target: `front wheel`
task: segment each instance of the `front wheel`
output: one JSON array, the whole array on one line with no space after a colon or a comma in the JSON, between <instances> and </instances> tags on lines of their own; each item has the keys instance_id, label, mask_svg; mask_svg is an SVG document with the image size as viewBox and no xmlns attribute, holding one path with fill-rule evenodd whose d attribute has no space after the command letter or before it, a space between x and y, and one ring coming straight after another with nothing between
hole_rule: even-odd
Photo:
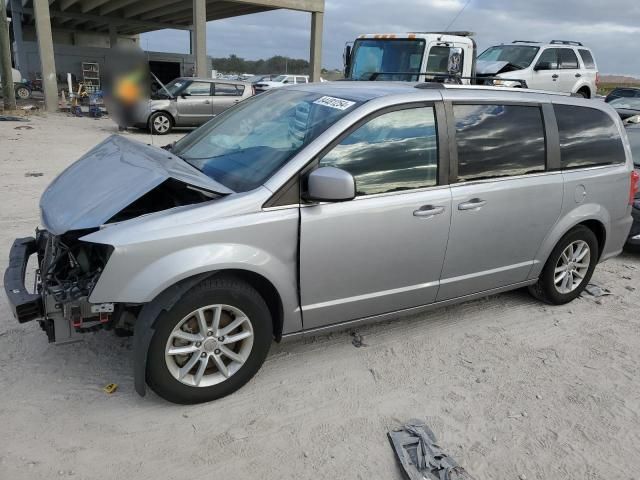
<instances>
[{"instance_id":1,"label":"front wheel","mask_svg":"<svg viewBox=\"0 0 640 480\"><path fill-rule=\"evenodd\" d=\"M268 307L258 292L246 283L233 278L215 277L202 282L188 292L170 309L162 313L156 322L155 332L150 344L147 361L147 383L158 395L171 402L182 404L191 404L211 401L233 393L249 381L257 372L267 356L272 340L272 321Z\"/></svg>"},{"instance_id":2,"label":"front wheel","mask_svg":"<svg viewBox=\"0 0 640 480\"><path fill-rule=\"evenodd\" d=\"M594 233L588 228L584 226L578 226L567 233L556 246L549 257L544 267L537 283L529 288L530 292L537 298L549 304L561 305L569 302L577 298L587 285L590 280L598 260L599 252L597 239Z\"/></svg>"},{"instance_id":3,"label":"front wheel","mask_svg":"<svg viewBox=\"0 0 640 480\"><path fill-rule=\"evenodd\" d=\"M29 99L31 95L31 91L28 87L24 86L18 86L15 90L16 97L21 100L25 100Z\"/></svg>"},{"instance_id":4,"label":"front wheel","mask_svg":"<svg viewBox=\"0 0 640 480\"><path fill-rule=\"evenodd\" d=\"M168 114L164 112L157 112L150 116L149 123L149 127L152 134L159 135L164 135L169 134L173 127L173 121L172 117Z\"/></svg>"}]
</instances>

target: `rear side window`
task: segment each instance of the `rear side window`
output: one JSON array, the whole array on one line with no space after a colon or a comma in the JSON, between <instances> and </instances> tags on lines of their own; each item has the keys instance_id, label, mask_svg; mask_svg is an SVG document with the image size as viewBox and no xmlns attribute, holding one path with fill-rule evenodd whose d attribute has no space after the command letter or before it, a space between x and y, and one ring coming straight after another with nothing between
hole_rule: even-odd
<instances>
[{"instance_id":1,"label":"rear side window","mask_svg":"<svg viewBox=\"0 0 640 480\"><path fill-rule=\"evenodd\" d=\"M244 92L244 86L240 86L231 84L215 83L215 96L241 96Z\"/></svg>"},{"instance_id":2,"label":"rear side window","mask_svg":"<svg viewBox=\"0 0 640 480\"><path fill-rule=\"evenodd\" d=\"M626 157L624 148L617 125L609 115L602 111L594 108L563 105L554 105L559 130L562 168L575 168L611 164L626 162Z\"/></svg>"},{"instance_id":3,"label":"rear side window","mask_svg":"<svg viewBox=\"0 0 640 480\"><path fill-rule=\"evenodd\" d=\"M591 53L589 50L581 49L580 48L579 52L586 69L595 69L596 67L595 62Z\"/></svg>"},{"instance_id":4,"label":"rear side window","mask_svg":"<svg viewBox=\"0 0 640 480\"><path fill-rule=\"evenodd\" d=\"M573 49L564 48L558 50L559 62L559 69L579 69L578 59Z\"/></svg>"},{"instance_id":5,"label":"rear side window","mask_svg":"<svg viewBox=\"0 0 640 480\"><path fill-rule=\"evenodd\" d=\"M454 105L458 154L458 181L468 181L541 172L545 170L546 160L546 151L544 127L541 109L536 106L491 105Z\"/></svg>"},{"instance_id":6,"label":"rear side window","mask_svg":"<svg viewBox=\"0 0 640 480\"><path fill-rule=\"evenodd\" d=\"M333 166L345 170L355 176L357 196L408 190L436 185L437 181L438 147L435 114L433 107L421 107L389 112L374 118L350 134L343 140L320 161L320 167Z\"/></svg>"}]
</instances>

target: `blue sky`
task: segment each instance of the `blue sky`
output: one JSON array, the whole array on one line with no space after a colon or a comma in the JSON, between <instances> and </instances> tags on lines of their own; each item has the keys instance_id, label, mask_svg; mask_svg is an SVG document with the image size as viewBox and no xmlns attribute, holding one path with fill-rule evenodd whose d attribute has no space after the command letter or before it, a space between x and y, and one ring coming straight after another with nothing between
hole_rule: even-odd
<instances>
[{"instance_id":1,"label":"blue sky","mask_svg":"<svg viewBox=\"0 0 640 480\"><path fill-rule=\"evenodd\" d=\"M601 73L640 76L640 0L505 0L472 0L450 29L474 31L480 50L492 45L519 39L547 41L553 39L577 40L592 48ZM361 33L419 31L428 31L444 29L465 4L467 0L405 0L401 2L386 0L326 0L323 52L323 66L330 68L341 68L343 46ZM208 23L207 49L210 56L226 56L232 53L248 59L266 58L278 54L299 58L309 58L309 42L310 14L290 11L273 11ZM143 35L142 46L148 50L187 53L189 46L188 32L166 30Z\"/></svg>"}]
</instances>

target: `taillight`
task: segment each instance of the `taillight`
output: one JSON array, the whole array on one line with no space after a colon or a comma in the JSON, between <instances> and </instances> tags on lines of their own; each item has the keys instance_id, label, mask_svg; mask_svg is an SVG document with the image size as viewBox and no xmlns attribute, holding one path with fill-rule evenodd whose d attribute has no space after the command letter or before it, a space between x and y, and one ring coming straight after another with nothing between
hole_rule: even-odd
<instances>
[{"instance_id":1,"label":"taillight","mask_svg":"<svg viewBox=\"0 0 640 480\"><path fill-rule=\"evenodd\" d=\"M631 172L631 178L629 198L629 205L633 205L636 193L638 192L640 181L640 174L636 171L635 170Z\"/></svg>"}]
</instances>

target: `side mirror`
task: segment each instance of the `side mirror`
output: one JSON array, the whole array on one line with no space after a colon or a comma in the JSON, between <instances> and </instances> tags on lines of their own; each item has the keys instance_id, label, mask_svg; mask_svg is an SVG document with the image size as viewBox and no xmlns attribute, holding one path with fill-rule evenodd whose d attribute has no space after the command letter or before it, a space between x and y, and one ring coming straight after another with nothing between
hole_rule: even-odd
<instances>
[{"instance_id":1,"label":"side mirror","mask_svg":"<svg viewBox=\"0 0 640 480\"><path fill-rule=\"evenodd\" d=\"M550 62L540 62L534 67L534 71L541 71L548 70L552 70L552 66Z\"/></svg>"},{"instance_id":2,"label":"side mirror","mask_svg":"<svg viewBox=\"0 0 640 480\"><path fill-rule=\"evenodd\" d=\"M344 74L345 78L348 78L350 74L351 67L352 47L351 45L346 45L343 56L344 70Z\"/></svg>"},{"instance_id":3,"label":"side mirror","mask_svg":"<svg viewBox=\"0 0 640 480\"><path fill-rule=\"evenodd\" d=\"M459 75L462 71L462 67L463 49L458 47L453 47L455 48L450 48L449 54L448 65L448 73L454 75Z\"/></svg>"},{"instance_id":4,"label":"side mirror","mask_svg":"<svg viewBox=\"0 0 640 480\"><path fill-rule=\"evenodd\" d=\"M323 202L338 202L352 200L356 197L355 181L354 177L349 173L343 170L333 167L321 167L311 172L308 176L307 192L303 196L304 200Z\"/></svg>"}]
</instances>

